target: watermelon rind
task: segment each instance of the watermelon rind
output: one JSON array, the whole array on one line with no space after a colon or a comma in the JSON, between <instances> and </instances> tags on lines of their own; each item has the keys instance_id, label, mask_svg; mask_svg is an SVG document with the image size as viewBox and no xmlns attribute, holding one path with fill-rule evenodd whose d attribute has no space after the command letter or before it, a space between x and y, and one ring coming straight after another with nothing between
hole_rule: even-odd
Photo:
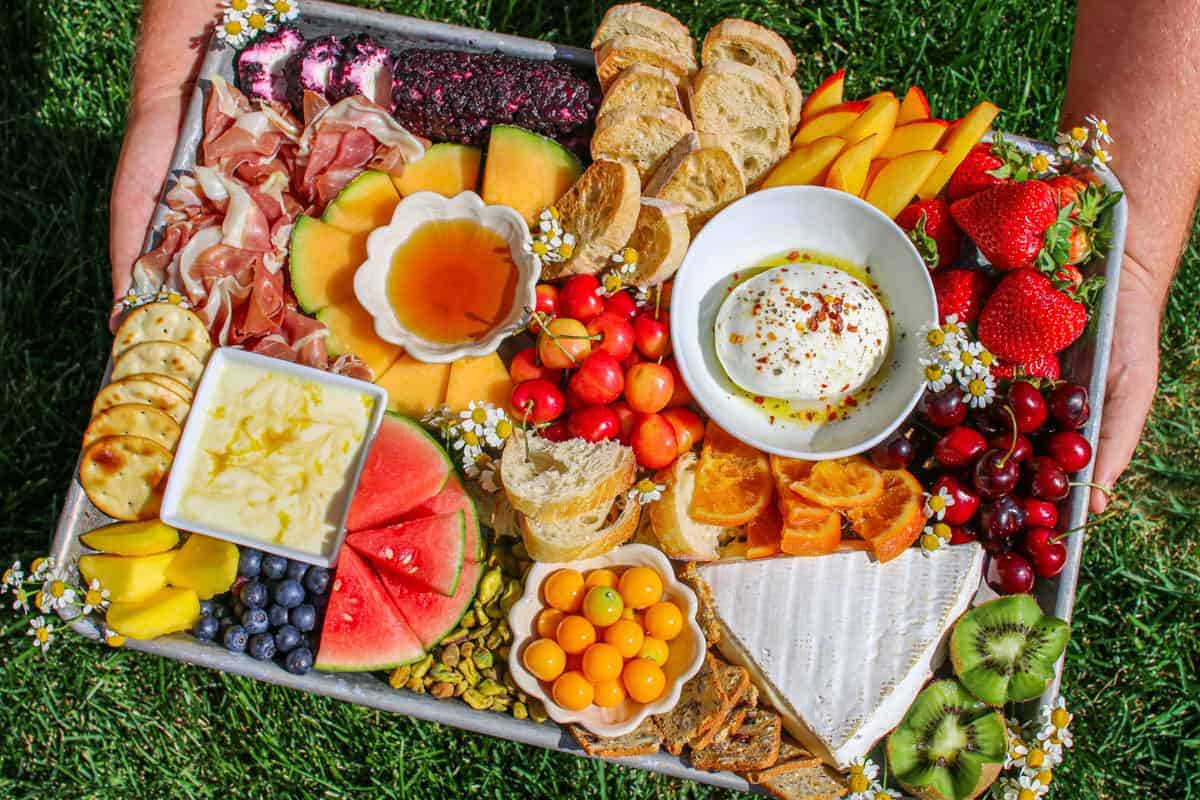
<instances>
[{"instance_id":1,"label":"watermelon rind","mask_svg":"<svg viewBox=\"0 0 1200 800\"><path fill-rule=\"evenodd\" d=\"M390 573L446 596L453 596L458 586L465 558L466 538L466 515L461 509L451 513L432 515L381 528L358 531L348 535L344 543L353 548L379 573Z\"/></svg>"},{"instance_id":2,"label":"watermelon rind","mask_svg":"<svg viewBox=\"0 0 1200 800\"><path fill-rule=\"evenodd\" d=\"M426 648L433 648L448 634L457 628L464 615L470 608L484 569L481 563L473 561L464 561L458 588L452 598L428 591L400 577L381 573L380 578L404 621Z\"/></svg>"},{"instance_id":3,"label":"watermelon rind","mask_svg":"<svg viewBox=\"0 0 1200 800\"><path fill-rule=\"evenodd\" d=\"M442 446L417 421L389 412L384 416L383 423L369 453L347 516L346 529L350 531L382 527L400 521L410 511L441 492L454 472L452 461ZM389 469L376 463L377 449L385 437L402 436L405 452L389 454L397 463ZM399 484L402 479L412 486L408 496L404 495ZM386 466L388 455L380 455ZM428 470L425 474L418 473L420 468Z\"/></svg>"}]
</instances>

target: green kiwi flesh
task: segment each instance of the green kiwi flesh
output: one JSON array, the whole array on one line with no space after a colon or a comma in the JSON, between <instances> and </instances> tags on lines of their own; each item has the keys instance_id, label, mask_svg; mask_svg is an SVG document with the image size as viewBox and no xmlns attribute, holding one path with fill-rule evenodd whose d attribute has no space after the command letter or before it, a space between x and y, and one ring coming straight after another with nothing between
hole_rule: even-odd
<instances>
[{"instance_id":1,"label":"green kiwi flesh","mask_svg":"<svg viewBox=\"0 0 1200 800\"><path fill-rule=\"evenodd\" d=\"M967 689L989 705L998 707L1010 702L1022 702L1040 696L1054 675L1054 666L1064 650L1070 633L1070 626L1061 620L1044 615L1033 596L1022 594L998 598L974 608L960 619L953 630L949 650L955 672Z\"/></svg>"},{"instance_id":2,"label":"green kiwi flesh","mask_svg":"<svg viewBox=\"0 0 1200 800\"><path fill-rule=\"evenodd\" d=\"M1001 714L973 696L956 680L938 680L926 687L916 699L898 728L888 736L887 755L890 769L908 792L925 800L968 800L976 797L996 780L1005 757L1007 745L1005 723Z\"/></svg>"}]
</instances>

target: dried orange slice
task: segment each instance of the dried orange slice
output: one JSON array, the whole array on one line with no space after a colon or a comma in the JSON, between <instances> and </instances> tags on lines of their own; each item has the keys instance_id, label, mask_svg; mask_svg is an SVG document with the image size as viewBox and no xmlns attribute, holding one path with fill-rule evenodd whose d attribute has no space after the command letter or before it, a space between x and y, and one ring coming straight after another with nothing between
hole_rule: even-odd
<instances>
[{"instance_id":1,"label":"dried orange slice","mask_svg":"<svg viewBox=\"0 0 1200 800\"><path fill-rule=\"evenodd\" d=\"M841 540L842 517L838 511L827 511L824 519L814 524L793 527L785 526L782 531L780 546L782 552L792 555L812 556L828 554L838 550Z\"/></svg>"},{"instance_id":2,"label":"dried orange slice","mask_svg":"<svg viewBox=\"0 0 1200 800\"><path fill-rule=\"evenodd\" d=\"M848 458L820 461L813 465L807 476L790 483L790 489L812 503L829 508L850 509L867 506L880 498L884 489L883 475L870 462L860 456L853 456Z\"/></svg>"},{"instance_id":3,"label":"dried orange slice","mask_svg":"<svg viewBox=\"0 0 1200 800\"><path fill-rule=\"evenodd\" d=\"M769 458L771 473L778 491L782 496L791 483L802 480L810 474L812 468L816 462L802 460L771 454Z\"/></svg>"},{"instance_id":4,"label":"dried orange slice","mask_svg":"<svg viewBox=\"0 0 1200 800\"><path fill-rule=\"evenodd\" d=\"M710 421L707 426L699 463L696 471L695 488L688 512L693 519L702 523L732 527L747 524L758 516L768 504L772 495L773 486L768 458L765 454L737 440Z\"/></svg>"},{"instance_id":5,"label":"dried orange slice","mask_svg":"<svg viewBox=\"0 0 1200 800\"><path fill-rule=\"evenodd\" d=\"M809 501L785 487L779 492L777 504L783 518L784 527L802 527L814 525L823 521L827 518L831 509L810 503Z\"/></svg>"},{"instance_id":6,"label":"dried orange slice","mask_svg":"<svg viewBox=\"0 0 1200 800\"><path fill-rule=\"evenodd\" d=\"M767 508L747 526L747 545L746 558L751 559L773 556L779 552L783 521L779 511L774 504L768 503Z\"/></svg>"},{"instance_id":7,"label":"dried orange slice","mask_svg":"<svg viewBox=\"0 0 1200 800\"><path fill-rule=\"evenodd\" d=\"M923 489L918 480L906 470L882 470L883 489L879 499L867 506L847 511L847 516L854 531L869 543L874 554L881 563L897 557L914 543L921 532L925 522L923 506Z\"/></svg>"}]
</instances>

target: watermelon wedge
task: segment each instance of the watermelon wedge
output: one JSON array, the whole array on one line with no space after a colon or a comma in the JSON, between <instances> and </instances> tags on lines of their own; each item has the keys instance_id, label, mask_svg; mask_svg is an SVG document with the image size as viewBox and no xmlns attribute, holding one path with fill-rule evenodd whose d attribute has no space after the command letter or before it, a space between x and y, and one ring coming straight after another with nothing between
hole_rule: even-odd
<instances>
[{"instance_id":1,"label":"watermelon wedge","mask_svg":"<svg viewBox=\"0 0 1200 800\"><path fill-rule=\"evenodd\" d=\"M452 513L435 515L376 529L357 531L346 538L345 543L356 550L380 573L388 573L445 596L451 596L455 593L464 561L465 535L465 512L456 511Z\"/></svg>"},{"instance_id":2,"label":"watermelon wedge","mask_svg":"<svg viewBox=\"0 0 1200 800\"><path fill-rule=\"evenodd\" d=\"M379 577L404 620L426 648L432 647L454 629L471 605L484 567L477 562L464 561L457 589L452 597L429 591L407 579L383 572L379 573Z\"/></svg>"},{"instance_id":3,"label":"watermelon wedge","mask_svg":"<svg viewBox=\"0 0 1200 800\"><path fill-rule=\"evenodd\" d=\"M346 529L352 531L381 527L395 522L408 512L443 490L452 472L452 464L445 450L417 422L401 416L388 414L384 419L369 453L347 516Z\"/></svg>"},{"instance_id":4,"label":"watermelon wedge","mask_svg":"<svg viewBox=\"0 0 1200 800\"><path fill-rule=\"evenodd\" d=\"M374 570L351 547L341 549L325 615L315 666L319 671L352 672L383 670L416 661L423 657L424 649L416 633L406 624Z\"/></svg>"},{"instance_id":5,"label":"watermelon wedge","mask_svg":"<svg viewBox=\"0 0 1200 800\"><path fill-rule=\"evenodd\" d=\"M483 541L477 510L473 501L456 474L451 474L444 488L437 494L405 514L403 520L413 520L433 515L463 511L465 516L465 560L478 562L484 560Z\"/></svg>"}]
</instances>

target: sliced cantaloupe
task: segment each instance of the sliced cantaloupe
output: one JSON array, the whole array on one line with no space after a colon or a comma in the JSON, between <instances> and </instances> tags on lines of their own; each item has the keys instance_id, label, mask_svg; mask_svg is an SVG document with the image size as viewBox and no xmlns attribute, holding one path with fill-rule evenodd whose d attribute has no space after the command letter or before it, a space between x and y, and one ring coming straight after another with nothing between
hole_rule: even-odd
<instances>
[{"instance_id":1,"label":"sliced cantaloupe","mask_svg":"<svg viewBox=\"0 0 1200 800\"><path fill-rule=\"evenodd\" d=\"M440 407L445 400L452 364L442 363L425 363L404 353L383 373L374 381L388 392L388 410L413 418L418 418Z\"/></svg>"},{"instance_id":2,"label":"sliced cantaloupe","mask_svg":"<svg viewBox=\"0 0 1200 800\"><path fill-rule=\"evenodd\" d=\"M97 579L103 588L108 589L112 602L140 602L164 587L167 583L166 572L175 556L174 550L162 553L143 556L127 556L88 554L78 557L78 567L85 583L89 584Z\"/></svg>"},{"instance_id":3,"label":"sliced cantaloupe","mask_svg":"<svg viewBox=\"0 0 1200 800\"><path fill-rule=\"evenodd\" d=\"M507 408L512 387L511 378L500 357L494 353L486 356L464 358L452 363L445 399L445 403L453 410L458 411L466 409L471 401L489 402L501 408Z\"/></svg>"},{"instance_id":4,"label":"sliced cantaloupe","mask_svg":"<svg viewBox=\"0 0 1200 800\"><path fill-rule=\"evenodd\" d=\"M447 197L452 197L464 191L477 190L482 157L482 153L478 148L452 143L439 143L428 148L422 158L411 164L405 165L403 173L392 178L395 187L403 197L419 191L431 191Z\"/></svg>"},{"instance_id":5,"label":"sliced cantaloupe","mask_svg":"<svg viewBox=\"0 0 1200 800\"><path fill-rule=\"evenodd\" d=\"M506 205L515 209L524 216L527 222L532 223L544 208L557 202L575 182L583 171L577 158L555 141L515 126L497 125L492 128L484 168L482 195L485 203Z\"/></svg>"},{"instance_id":6,"label":"sliced cantaloupe","mask_svg":"<svg viewBox=\"0 0 1200 800\"><path fill-rule=\"evenodd\" d=\"M302 309L311 314L331 304L354 298L353 280L356 270L366 259L366 233L353 234L311 217L300 216L293 227L289 248L292 289Z\"/></svg>"},{"instance_id":7,"label":"sliced cantaloupe","mask_svg":"<svg viewBox=\"0 0 1200 800\"><path fill-rule=\"evenodd\" d=\"M208 599L229 590L237 576L239 553L237 546L232 543L193 533L176 553L166 573L168 583L174 586L193 589L200 599Z\"/></svg>"},{"instance_id":8,"label":"sliced cantaloupe","mask_svg":"<svg viewBox=\"0 0 1200 800\"><path fill-rule=\"evenodd\" d=\"M80 538L83 544L90 548L106 553L125 556L152 555L170 550L179 544L179 536L177 530L156 519L143 521L114 523L85 533Z\"/></svg>"},{"instance_id":9,"label":"sliced cantaloupe","mask_svg":"<svg viewBox=\"0 0 1200 800\"><path fill-rule=\"evenodd\" d=\"M375 334L373 317L354 298L324 307L316 315L317 319L326 325L329 333L326 343L326 349L332 358L348 353L358 356L370 368L376 377L381 376L403 351L401 347L385 341Z\"/></svg>"},{"instance_id":10,"label":"sliced cantaloupe","mask_svg":"<svg viewBox=\"0 0 1200 800\"><path fill-rule=\"evenodd\" d=\"M389 174L378 170L371 170L363 173L345 186L342 190L326 208L322 221L350 233L366 233L389 223L400 198Z\"/></svg>"},{"instance_id":11,"label":"sliced cantaloupe","mask_svg":"<svg viewBox=\"0 0 1200 800\"><path fill-rule=\"evenodd\" d=\"M106 615L107 625L121 635L138 640L148 640L171 633L189 630L200 617L199 597L195 591L189 588L165 587L140 602L113 602Z\"/></svg>"}]
</instances>

